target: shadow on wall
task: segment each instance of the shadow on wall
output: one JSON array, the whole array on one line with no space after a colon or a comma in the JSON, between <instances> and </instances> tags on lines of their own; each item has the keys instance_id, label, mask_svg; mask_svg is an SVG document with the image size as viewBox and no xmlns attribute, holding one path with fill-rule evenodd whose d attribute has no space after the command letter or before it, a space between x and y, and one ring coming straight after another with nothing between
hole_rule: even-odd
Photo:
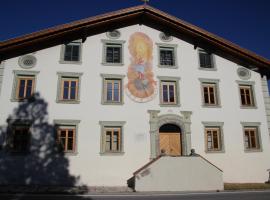
<instances>
[{"instance_id":1,"label":"shadow on wall","mask_svg":"<svg viewBox=\"0 0 270 200\"><path fill-rule=\"evenodd\" d=\"M1 147L0 154L0 185L50 186L62 186L69 187L76 186L79 182L80 177L71 175L69 172L69 161L62 152L58 149L54 126L48 123L47 103L37 92L33 97L24 102L20 102L18 106L8 118L5 125L0 130L0 142ZM26 137L19 134L25 134L23 130L27 124L29 131L28 130L29 135Z\"/></svg>"}]
</instances>

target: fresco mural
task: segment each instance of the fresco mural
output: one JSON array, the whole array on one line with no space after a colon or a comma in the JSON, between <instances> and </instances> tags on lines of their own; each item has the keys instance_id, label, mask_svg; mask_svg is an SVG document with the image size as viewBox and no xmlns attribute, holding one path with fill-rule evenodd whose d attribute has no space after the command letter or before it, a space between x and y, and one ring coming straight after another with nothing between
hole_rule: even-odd
<instances>
[{"instance_id":1,"label":"fresco mural","mask_svg":"<svg viewBox=\"0 0 270 200\"><path fill-rule=\"evenodd\" d=\"M130 36L129 43L129 51L131 56L130 60L131 62L128 68L127 76L128 82L126 85L126 92L128 96L132 99L137 102L147 102L151 100L156 96L157 90L157 84L155 80L154 81L154 76L152 64L153 56L152 57L153 49L153 43L151 39L145 34L141 32L136 32Z\"/></svg>"}]
</instances>

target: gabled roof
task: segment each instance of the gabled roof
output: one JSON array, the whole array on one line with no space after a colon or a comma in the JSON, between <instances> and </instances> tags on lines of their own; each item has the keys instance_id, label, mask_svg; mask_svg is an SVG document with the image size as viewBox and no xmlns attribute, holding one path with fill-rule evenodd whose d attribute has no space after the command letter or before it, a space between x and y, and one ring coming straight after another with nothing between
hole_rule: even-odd
<instances>
[{"instance_id":1,"label":"gabled roof","mask_svg":"<svg viewBox=\"0 0 270 200\"><path fill-rule=\"evenodd\" d=\"M270 75L270 62L269 60L243 48L218 36L211 33L159 10L147 5L142 5L104 14L84 19L61 25L36 32L12 39L0 43L0 61L2 61L17 56L57 45L77 39L83 39L83 42L89 36L97 34L111 30L136 24L143 24L167 33L184 40L194 45L194 48L200 47L216 54L222 56L239 64L253 69L258 68L258 71L263 74Z\"/></svg>"}]
</instances>

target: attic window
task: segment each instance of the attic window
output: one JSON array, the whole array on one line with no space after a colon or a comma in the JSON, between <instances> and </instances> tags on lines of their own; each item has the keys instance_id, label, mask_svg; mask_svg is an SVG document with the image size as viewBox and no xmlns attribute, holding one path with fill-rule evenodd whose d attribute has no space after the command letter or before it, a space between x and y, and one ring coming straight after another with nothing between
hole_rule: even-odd
<instances>
[{"instance_id":1,"label":"attic window","mask_svg":"<svg viewBox=\"0 0 270 200\"><path fill-rule=\"evenodd\" d=\"M27 55L20 57L18 62L21 67L27 69L34 67L36 65L37 61L36 57L32 55Z\"/></svg>"},{"instance_id":2,"label":"attic window","mask_svg":"<svg viewBox=\"0 0 270 200\"><path fill-rule=\"evenodd\" d=\"M173 40L173 37L170 35L166 33L162 32L159 34L159 37L162 41L167 42L169 42Z\"/></svg>"},{"instance_id":3,"label":"attic window","mask_svg":"<svg viewBox=\"0 0 270 200\"><path fill-rule=\"evenodd\" d=\"M200 49L199 50L199 56L200 68L205 69L212 69L214 68L213 59L213 55L208 52L204 51L206 50Z\"/></svg>"},{"instance_id":4,"label":"attic window","mask_svg":"<svg viewBox=\"0 0 270 200\"><path fill-rule=\"evenodd\" d=\"M240 79L245 80L246 80L250 79L251 75L250 71L247 69L243 67L241 67L237 69L237 73Z\"/></svg>"},{"instance_id":5,"label":"attic window","mask_svg":"<svg viewBox=\"0 0 270 200\"><path fill-rule=\"evenodd\" d=\"M120 38L121 33L119 33L121 32L117 30L113 30L106 33L106 34L108 38L112 39L116 39Z\"/></svg>"},{"instance_id":6,"label":"attic window","mask_svg":"<svg viewBox=\"0 0 270 200\"><path fill-rule=\"evenodd\" d=\"M61 58L60 63L72 63L76 64L79 63L80 65L81 61L82 45L81 40L77 40L64 45L62 45L61 54Z\"/></svg>"}]
</instances>

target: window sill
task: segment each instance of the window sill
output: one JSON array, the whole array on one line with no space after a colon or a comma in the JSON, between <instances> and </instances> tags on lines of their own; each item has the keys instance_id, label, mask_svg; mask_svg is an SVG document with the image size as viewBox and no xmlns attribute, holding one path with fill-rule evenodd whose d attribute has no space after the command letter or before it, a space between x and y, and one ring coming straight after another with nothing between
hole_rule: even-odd
<instances>
[{"instance_id":1,"label":"window sill","mask_svg":"<svg viewBox=\"0 0 270 200\"><path fill-rule=\"evenodd\" d=\"M100 152L100 156L120 156L124 155L125 152Z\"/></svg>"},{"instance_id":2,"label":"window sill","mask_svg":"<svg viewBox=\"0 0 270 200\"><path fill-rule=\"evenodd\" d=\"M182 105L178 104L159 104L160 107L179 107Z\"/></svg>"},{"instance_id":3,"label":"window sill","mask_svg":"<svg viewBox=\"0 0 270 200\"><path fill-rule=\"evenodd\" d=\"M207 105L203 104L202 107L205 108L221 108L221 105Z\"/></svg>"},{"instance_id":4,"label":"window sill","mask_svg":"<svg viewBox=\"0 0 270 200\"><path fill-rule=\"evenodd\" d=\"M101 64L105 66L124 66L124 63L108 63L102 62Z\"/></svg>"},{"instance_id":5,"label":"window sill","mask_svg":"<svg viewBox=\"0 0 270 200\"><path fill-rule=\"evenodd\" d=\"M62 64L71 64L82 65L82 61L64 61L60 60L59 63Z\"/></svg>"},{"instance_id":6,"label":"window sill","mask_svg":"<svg viewBox=\"0 0 270 200\"><path fill-rule=\"evenodd\" d=\"M178 66L174 65L158 65L159 68L163 68L174 69L178 69Z\"/></svg>"},{"instance_id":7,"label":"window sill","mask_svg":"<svg viewBox=\"0 0 270 200\"><path fill-rule=\"evenodd\" d=\"M115 106L119 105L117 106L122 105L125 103L123 102L101 102L102 105L117 105Z\"/></svg>"},{"instance_id":8,"label":"window sill","mask_svg":"<svg viewBox=\"0 0 270 200\"><path fill-rule=\"evenodd\" d=\"M245 149L244 152L247 153L251 153L262 152L262 149Z\"/></svg>"},{"instance_id":9,"label":"window sill","mask_svg":"<svg viewBox=\"0 0 270 200\"><path fill-rule=\"evenodd\" d=\"M59 152L66 156L77 156L78 154L78 152L77 151L71 152L66 152L62 151L61 153L61 151Z\"/></svg>"},{"instance_id":10,"label":"window sill","mask_svg":"<svg viewBox=\"0 0 270 200\"><path fill-rule=\"evenodd\" d=\"M205 153L211 153L209 154L216 153L225 153L225 150L206 150Z\"/></svg>"},{"instance_id":11,"label":"window sill","mask_svg":"<svg viewBox=\"0 0 270 200\"><path fill-rule=\"evenodd\" d=\"M77 100L74 101L62 100L56 100L56 103L67 104L80 104L80 101L79 100L75 101Z\"/></svg>"},{"instance_id":12,"label":"window sill","mask_svg":"<svg viewBox=\"0 0 270 200\"><path fill-rule=\"evenodd\" d=\"M30 98L21 99L17 99L13 98L9 100L12 102L27 102Z\"/></svg>"},{"instance_id":13,"label":"window sill","mask_svg":"<svg viewBox=\"0 0 270 200\"><path fill-rule=\"evenodd\" d=\"M257 106L240 106L240 109L257 109Z\"/></svg>"},{"instance_id":14,"label":"window sill","mask_svg":"<svg viewBox=\"0 0 270 200\"><path fill-rule=\"evenodd\" d=\"M216 67L210 68L206 68L200 67L197 69L207 71L217 71L217 68Z\"/></svg>"}]
</instances>

